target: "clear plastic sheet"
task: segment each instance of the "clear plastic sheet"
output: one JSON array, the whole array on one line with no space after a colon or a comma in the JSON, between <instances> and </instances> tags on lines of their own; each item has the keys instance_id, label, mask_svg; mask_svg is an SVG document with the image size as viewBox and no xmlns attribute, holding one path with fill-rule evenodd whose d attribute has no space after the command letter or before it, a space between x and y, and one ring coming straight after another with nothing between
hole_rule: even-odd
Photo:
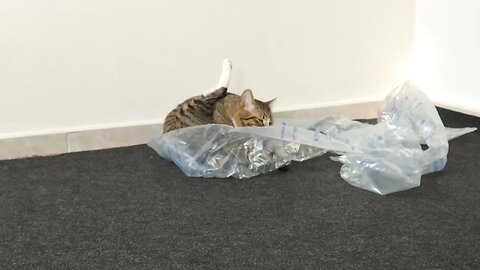
<instances>
[{"instance_id":1,"label":"clear plastic sheet","mask_svg":"<svg viewBox=\"0 0 480 270\"><path fill-rule=\"evenodd\" d=\"M405 82L390 93L380 105L377 124L373 125L336 117L327 117L315 120L287 120L275 119L275 126L255 128L237 128L221 125L208 125L185 128L164 134L148 143L159 155L174 162L186 175L193 177L208 177L225 178L229 177L246 178L275 170L294 161L302 161L331 152L333 160L343 163L340 172L341 177L354 186L380 194L387 194L420 186L421 175L442 170L447 163L448 140L476 130L476 128L465 128L457 129L445 128L434 106L420 90L409 82ZM322 172L318 171L319 179Z\"/></svg>"}]
</instances>

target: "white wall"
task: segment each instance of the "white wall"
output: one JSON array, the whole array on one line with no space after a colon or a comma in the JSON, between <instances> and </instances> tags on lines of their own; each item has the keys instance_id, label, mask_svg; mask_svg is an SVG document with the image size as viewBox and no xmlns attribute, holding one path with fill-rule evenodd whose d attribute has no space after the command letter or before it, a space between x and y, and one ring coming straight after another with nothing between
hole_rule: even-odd
<instances>
[{"instance_id":1,"label":"white wall","mask_svg":"<svg viewBox=\"0 0 480 270\"><path fill-rule=\"evenodd\" d=\"M417 0L417 14L415 35L412 80L424 90L431 99L441 106L480 116L480 0L464 0L460 1L446 0Z\"/></svg>"},{"instance_id":2,"label":"white wall","mask_svg":"<svg viewBox=\"0 0 480 270\"><path fill-rule=\"evenodd\" d=\"M415 0L289 0L278 1L176 0L84 0L12 0L0 2L0 137L8 137L160 122L175 105L188 97L201 93L215 84L221 68L221 60L228 56L234 63L232 90L237 92L250 87L258 99L278 98L275 111L378 99L405 78L406 66L412 44Z\"/></svg>"}]
</instances>

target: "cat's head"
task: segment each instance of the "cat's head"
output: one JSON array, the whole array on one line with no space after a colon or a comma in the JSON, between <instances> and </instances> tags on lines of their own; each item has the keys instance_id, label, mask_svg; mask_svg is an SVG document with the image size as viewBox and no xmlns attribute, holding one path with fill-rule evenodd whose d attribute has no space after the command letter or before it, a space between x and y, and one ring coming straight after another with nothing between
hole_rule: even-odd
<instances>
[{"instance_id":1,"label":"cat's head","mask_svg":"<svg viewBox=\"0 0 480 270\"><path fill-rule=\"evenodd\" d=\"M268 126L272 125L273 121L271 110L271 106L275 99L265 102L254 99L251 89L246 89L248 90L244 90L240 97L239 102L238 110L236 114L237 118L234 125L242 127L263 126Z\"/></svg>"}]
</instances>

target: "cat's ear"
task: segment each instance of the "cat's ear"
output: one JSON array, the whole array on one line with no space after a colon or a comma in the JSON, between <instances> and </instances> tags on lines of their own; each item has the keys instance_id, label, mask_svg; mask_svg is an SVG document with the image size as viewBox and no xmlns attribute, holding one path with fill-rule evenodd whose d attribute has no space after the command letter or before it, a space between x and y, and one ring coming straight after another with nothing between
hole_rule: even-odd
<instances>
[{"instance_id":1,"label":"cat's ear","mask_svg":"<svg viewBox=\"0 0 480 270\"><path fill-rule=\"evenodd\" d=\"M272 105L276 100L278 98L273 98L272 100L265 102L263 103L265 103L270 107L272 107Z\"/></svg>"},{"instance_id":2,"label":"cat's ear","mask_svg":"<svg viewBox=\"0 0 480 270\"><path fill-rule=\"evenodd\" d=\"M242 108L248 111L252 111L254 109L255 105L255 101L251 90L249 89L246 90L245 89L241 95L241 104Z\"/></svg>"}]
</instances>

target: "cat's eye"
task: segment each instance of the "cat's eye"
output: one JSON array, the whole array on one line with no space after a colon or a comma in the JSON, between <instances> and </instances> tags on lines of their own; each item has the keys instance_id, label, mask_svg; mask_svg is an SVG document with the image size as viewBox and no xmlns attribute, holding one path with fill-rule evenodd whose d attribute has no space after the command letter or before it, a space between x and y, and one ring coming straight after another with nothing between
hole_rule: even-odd
<instances>
[{"instance_id":1,"label":"cat's eye","mask_svg":"<svg viewBox=\"0 0 480 270\"><path fill-rule=\"evenodd\" d=\"M245 125L250 127L255 126L265 126L267 123L265 118L261 119L257 117L253 116L252 117L240 118L240 119L245 121Z\"/></svg>"}]
</instances>

